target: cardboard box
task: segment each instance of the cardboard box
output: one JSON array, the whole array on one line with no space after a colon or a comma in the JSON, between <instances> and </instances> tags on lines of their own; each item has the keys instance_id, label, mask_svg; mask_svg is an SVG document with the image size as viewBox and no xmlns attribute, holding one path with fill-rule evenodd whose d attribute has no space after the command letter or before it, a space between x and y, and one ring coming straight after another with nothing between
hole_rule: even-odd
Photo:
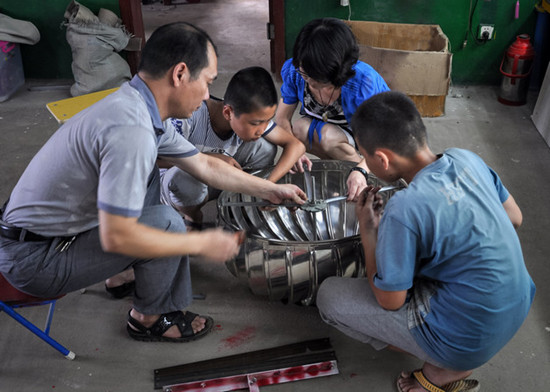
<instances>
[{"instance_id":1,"label":"cardboard box","mask_svg":"<svg viewBox=\"0 0 550 392\"><path fill-rule=\"evenodd\" d=\"M450 82L452 53L448 52L448 39L441 29L439 25L426 25L387 23L361 21L346 21L356 37L360 48L360 59L374 67L385 80L390 88L407 94L414 102L423 117L435 117L443 115L445 111L445 101Z\"/></svg>"},{"instance_id":2,"label":"cardboard box","mask_svg":"<svg viewBox=\"0 0 550 392\"><path fill-rule=\"evenodd\" d=\"M19 44L5 41L0 41L0 102L5 101L21 87L23 86L25 82L22 59L20 51Z\"/></svg>"}]
</instances>

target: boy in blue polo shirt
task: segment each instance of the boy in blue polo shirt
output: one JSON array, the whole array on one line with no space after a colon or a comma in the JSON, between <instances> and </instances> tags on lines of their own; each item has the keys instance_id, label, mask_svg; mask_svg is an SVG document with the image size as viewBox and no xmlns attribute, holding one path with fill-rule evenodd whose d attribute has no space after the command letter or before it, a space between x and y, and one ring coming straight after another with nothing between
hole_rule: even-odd
<instances>
[{"instance_id":1,"label":"boy in blue polo shirt","mask_svg":"<svg viewBox=\"0 0 550 392\"><path fill-rule=\"evenodd\" d=\"M318 293L317 303L323 319L349 335L378 349L389 347L410 353L424 361L422 369L409 373L404 371L397 380L398 391L479 391L479 381L468 378L474 369L489 361L515 334L527 316L535 293L534 284L526 269L519 240L515 230L522 222L521 211L497 174L472 152L452 147L438 156L428 148L425 126L413 102L402 93L386 92L369 99L359 107L352 121L353 130L368 166L377 177L389 182L402 178L410 184L407 188L396 193L383 208L377 189L369 186L360 195L356 207L365 254L366 279L330 278L323 282Z\"/></svg>"}]
</instances>

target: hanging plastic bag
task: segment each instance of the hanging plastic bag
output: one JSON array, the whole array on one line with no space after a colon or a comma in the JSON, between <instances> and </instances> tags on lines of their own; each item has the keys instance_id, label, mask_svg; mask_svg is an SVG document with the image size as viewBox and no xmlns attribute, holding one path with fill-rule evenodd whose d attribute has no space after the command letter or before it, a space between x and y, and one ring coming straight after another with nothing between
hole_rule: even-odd
<instances>
[{"instance_id":1,"label":"hanging plastic bag","mask_svg":"<svg viewBox=\"0 0 550 392\"><path fill-rule=\"evenodd\" d=\"M35 25L30 22L12 18L6 15L0 14L0 41L5 41L13 43L35 45L40 39L40 34Z\"/></svg>"}]
</instances>

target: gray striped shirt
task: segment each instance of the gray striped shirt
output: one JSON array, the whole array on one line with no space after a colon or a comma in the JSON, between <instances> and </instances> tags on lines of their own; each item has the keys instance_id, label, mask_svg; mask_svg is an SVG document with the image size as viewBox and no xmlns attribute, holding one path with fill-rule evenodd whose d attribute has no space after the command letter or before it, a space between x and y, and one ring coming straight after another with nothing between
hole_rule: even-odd
<instances>
[{"instance_id":1,"label":"gray striped shirt","mask_svg":"<svg viewBox=\"0 0 550 392\"><path fill-rule=\"evenodd\" d=\"M200 151L204 153L217 153L229 156L234 157L239 147L244 143L234 132L228 139L221 139L213 130L208 109L206 102L203 101L200 108L194 112L192 116L188 119L182 119L170 118L165 121L163 125L166 130L174 131L182 135ZM276 124L271 120L262 136L264 137L275 128Z\"/></svg>"}]
</instances>

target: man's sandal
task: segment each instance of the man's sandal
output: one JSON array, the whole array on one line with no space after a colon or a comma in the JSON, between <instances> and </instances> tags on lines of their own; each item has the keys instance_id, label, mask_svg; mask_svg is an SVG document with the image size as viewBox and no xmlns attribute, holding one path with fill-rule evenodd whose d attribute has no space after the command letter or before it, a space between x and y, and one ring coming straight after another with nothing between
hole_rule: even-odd
<instances>
[{"instance_id":1,"label":"man's sandal","mask_svg":"<svg viewBox=\"0 0 550 392\"><path fill-rule=\"evenodd\" d=\"M200 331L194 334L192 322L198 315L188 311L184 312L180 311L173 312L162 314L156 322L149 328L145 327L128 313L128 321L127 330L129 335L133 338L140 341L157 342L189 342L200 338L209 333L213 325L213 319L208 316L198 316L206 319L205 327ZM166 337L162 335L173 325L177 326L182 336L177 338Z\"/></svg>"},{"instance_id":2,"label":"man's sandal","mask_svg":"<svg viewBox=\"0 0 550 392\"><path fill-rule=\"evenodd\" d=\"M427 379L421 369L411 372L410 377L415 379L424 389L430 392L475 392L479 391L480 387L479 381L472 379L465 379L452 382L445 385L441 387L436 386ZM397 384L397 388L399 392L403 392L399 385L399 380L403 376L399 376Z\"/></svg>"}]
</instances>

